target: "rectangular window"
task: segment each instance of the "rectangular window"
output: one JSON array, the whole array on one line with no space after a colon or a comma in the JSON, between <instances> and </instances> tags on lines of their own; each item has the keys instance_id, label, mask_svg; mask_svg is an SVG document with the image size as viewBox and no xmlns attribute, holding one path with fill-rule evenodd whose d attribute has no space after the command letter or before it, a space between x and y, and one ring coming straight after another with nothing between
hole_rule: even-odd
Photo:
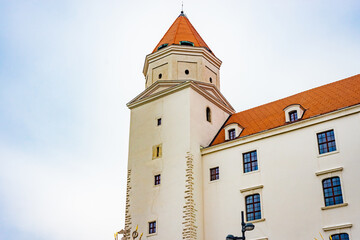
<instances>
[{"instance_id":1,"label":"rectangular window","mask_svg":"<svg viewBox=\"0 0 360 240\"><path fill-rule=\"evenodd\" d=\"M149 234L153 234L156 233L156 221L151 221L153 222L149 222Z\"/></svg>"},{"instance_id":2,"label":"rectangular window","mask_svg":"<svg viewBox=\"0 0 360 240\"><path fill-rule=\"evenodd\" d=\"M336 151L336 146L334 132L333 130L330 130L325 132L319 133L317 134L318 146L319 150L319 154L327 153L329 152Z\"/></svg>"},{"instance_id":3,"label":"rectangular window","mask_svg":"<svg viewBox=\"0 0 360 240\"><path fill-rule=\"evenodd\" d=\"M349 240L349 235L346 233L341 233L339 234L335 234L331 235L332 240Z\"/></svg>"},{"instance_id":4,"label":"rectangular window","mask_svg":"<svg viewBox=\"0 0 360 240\"><path fill-rule=\"evenodd\" d=\"M154 178L154 185L159 185L161 180L161 175L159 174L157 175L155 175Z\"/></svg>"},{"instance_id":5,"label":"rectangular window","mask_svg":"<svg viewBox=\"0 0 360 240\"><path fill-rule=\"evenodd\" d=\"M236 133L235 129L230 129L229 131L228 129L229 139L230 140L232 140L236 138Z\"/></svg>"},{"instance_id":6,"label":"rectangular window","mask_svg":"<svg viewBox=\"0 0 360 240\"><path fill-rule=\"evenodd\" d=\"M325 206L329 206L338 204L342 204L343 202L342 192L341 188L340 179L339 177L331 177L333 178L328 178L323 180L323 188L324 194Z\"/></svg>"},{"instance_id":7,"label":"rectangular window","mask_svg":"<svg viewBox=\"0 0 360 240\"><path fill-rule=\"evenodd\" d=\"M247 221L251 221L259 219L261 219L261 213L260 198L260 194L256 194L252 195L246 196L245 200L246 204L246 211Z\"/></svg>"},{"instance_id":8,"label":"rectangular window","mask_svg":"<svg viewBox=\"0 0 360 240\"><path fill-rule=\"evenodd\" d=\"M257 150L246 153L243 153L243 161L244 173L250 172L253 171L258 170L257 155Z\"/></svg>"},{"instance_id":9,"label":"rectangular window","mask_svg":"<svg viewBox=\"0 0 360 240\"><path fill-rule=\"evenodd\" d=\"M158 118L157 121L157 126L160 126L161 124L162 119L160 118Z\"/></svg>"},{"instance_id":10,"label":"rectangular window","mask_svg":"<svg viewBox=\"0 0 360 240\"><path fill-rule=\"evenodd\" d=\"M297 113L297 111L291 111L290 113L289 111L289 116L290 122L292 122L298 120Z\"/></svg>"},{"instance_id":11,"label":"rectangular window","mask_svg":"<svg viewBox=\"0 0 360 240\"><path fill-rule=\"evenodd\" d=\"M153 152L152 157L153 159L158 158L160 158L162 155L162 144L157 145L153 146Z\"/></svg>"},{"instance_id":12,"label":"rectangular window","mask_svg":"<svg viewBox=\"0 0 360 240\"><path fill-rule=\"evenodd\" d=\"M214 167L216 168L211 168L210 171L210 181L218 180L219 178L219 167Z\"/></svg>"}]
</instances>

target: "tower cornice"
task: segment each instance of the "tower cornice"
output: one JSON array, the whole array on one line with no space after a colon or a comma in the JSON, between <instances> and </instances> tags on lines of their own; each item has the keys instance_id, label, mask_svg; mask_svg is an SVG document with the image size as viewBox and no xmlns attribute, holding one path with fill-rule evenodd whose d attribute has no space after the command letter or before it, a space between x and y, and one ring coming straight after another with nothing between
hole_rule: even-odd
<instances>
[{"instance_id":1,"label":"tower cornice","mask_svg":"<svg viewBox=\"0 0 360 240\"><path fill-rule=\"evenodd\" d=\"M127 102L127 107L130 109L137 107L152 101L173 93L190 87L204 97L223 110L229 114L235 113L235 111L231 105L221 93L213 84L205 83L199 81L189 80L165 80L161 81L158 81L153 84L128 103Z\"/></svg>"},{"instance_id":2,"label":"tower cornice","mask_svg":"<svg viewBox=\"0 0 360 240\"><path fill-rule=\"evenodd\" d=\"M220 68L222 61L214 55L209 52L206 48L202 47L196 47L180 45L171 45L153 53L147 55L145 59L143 70L143 73L145 77L148 71L149 64L160 59L168 56L174 54L179 55L200 56L204 57L205 59L213 64L218 68Z\"/></svg>"}]
</instances>

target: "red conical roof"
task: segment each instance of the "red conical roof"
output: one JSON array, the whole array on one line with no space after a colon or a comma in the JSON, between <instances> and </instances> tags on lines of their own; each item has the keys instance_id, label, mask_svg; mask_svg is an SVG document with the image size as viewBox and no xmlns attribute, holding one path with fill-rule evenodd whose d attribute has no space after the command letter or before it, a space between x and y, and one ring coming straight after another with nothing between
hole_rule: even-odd
<instances>
[{"instance_id":1,"label":"red conical roof","mask_svg":"<svg viewBox=\"0 0 360 240\"><path fill-rule=\"evenodd\" d=\"M186 15L182 12L179 16L171 26L157 45L153 51L154 52L158 50L158 48L164 44L171 45L180 45L180 42L183 41L192 42L195 47L203 47L205 48L212 53L212 52L208 46L198 33L190 22Z\"/></svg>"}]
</instances>

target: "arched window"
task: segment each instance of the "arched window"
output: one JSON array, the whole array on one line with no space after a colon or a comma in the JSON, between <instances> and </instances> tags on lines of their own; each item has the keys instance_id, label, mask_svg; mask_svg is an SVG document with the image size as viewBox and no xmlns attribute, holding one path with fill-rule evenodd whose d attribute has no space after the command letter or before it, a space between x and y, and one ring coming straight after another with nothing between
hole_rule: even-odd
<instances>
[{"instance_id":1,"label":"arched window","mask_svg":"<svg viewBox=\"0 0 360 240\"><path fill-rule=\"evenodd\" d=\"M207 107L206 110L206 118L208 122L211 122L211 111L209 107Z\"/></svg>"},{"instance_id":2,"label":"arched window","mask_svg":"<svg viewBox=\"0 0 360 240\"><path fill-rule=\"evenodd\" d=\"M335 234L331 235L332 240L349 240L349 235L346 233L341 233L339 234Z\"/></svg>"}]
</instances>

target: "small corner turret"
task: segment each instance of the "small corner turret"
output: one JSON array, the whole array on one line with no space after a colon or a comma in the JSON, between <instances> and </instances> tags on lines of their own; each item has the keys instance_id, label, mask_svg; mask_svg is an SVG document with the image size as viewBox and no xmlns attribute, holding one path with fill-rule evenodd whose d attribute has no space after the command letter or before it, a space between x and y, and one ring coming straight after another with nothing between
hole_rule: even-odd
<instances>
[{"instance_id":1,"label":"small corner turret","mask_svg":"<svg viewBox=\"0 0 360 240\"><path fill-rule=\"evenodd\" d=\"M181 13L174 22L156 46L151 54L147 55L145 60L143 72L146 80L145 88L147 88L157 81L185 80L190 80L199 81L215 85L220 91L220 79L219 72L222 61L215 56L215 55L192 25L182 10Z\"/></svg>"}]
</instances>

